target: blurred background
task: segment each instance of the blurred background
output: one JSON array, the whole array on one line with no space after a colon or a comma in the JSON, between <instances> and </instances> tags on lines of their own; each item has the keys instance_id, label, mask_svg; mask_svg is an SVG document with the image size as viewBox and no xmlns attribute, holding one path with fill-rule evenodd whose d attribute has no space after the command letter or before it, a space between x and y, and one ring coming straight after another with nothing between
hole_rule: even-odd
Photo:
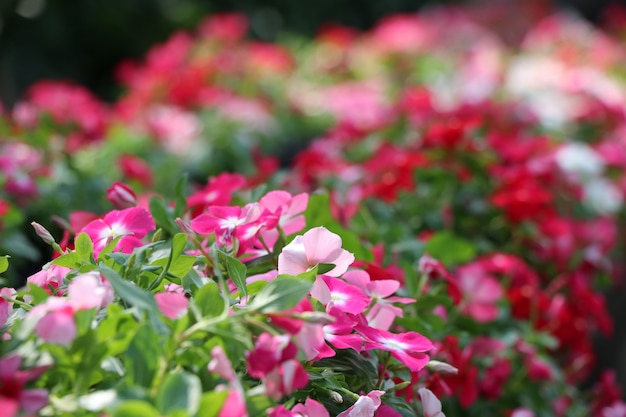
<instances>
[{"instance_id":1,"label":"blurred background","mask_svg":"<svg viewBox=\"0 0 626 417\"><path fill-rule=\"evenodd\" d=\"M299 2L291 0L14 0L0 0L0 101L9 108L20 96L26 87L40 79L69 79L88 87L104 100L113 101L120 92L115 82L115 67L123 59L141 57L150 46L163 41L176 29L192 29L208 14L220 11L235 10L247 13L251 22L251 36L270 42L285 32L311 36L325 23L332 22L366 30L383 16L391 13L415 11L422 8L447 3L475 3L477 1L437 0L318 0L311 2ZM575 11L596 22L610 0L559 0L555 5ZM543 0L528 0L528 3L549 3Z\"/></svg>"}]
</instances>

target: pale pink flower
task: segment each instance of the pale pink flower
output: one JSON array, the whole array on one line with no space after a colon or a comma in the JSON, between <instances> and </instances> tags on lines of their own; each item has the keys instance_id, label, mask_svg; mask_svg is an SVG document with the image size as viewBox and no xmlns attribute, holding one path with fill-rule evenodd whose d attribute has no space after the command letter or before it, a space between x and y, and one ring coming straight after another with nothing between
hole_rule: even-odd
<instances>
[{"instance_id":1,"label":"pale pink flower","mask_svg":"<svg viewBox=\"0 0 626 417\"><path fill-rule=\"evenodd\" d=\"M535 417L535 413L534 412L527 408L518 408L512 411L511 417ZM607 417L609 416L604 416Z\"/></svg>"},{"instance_id":2,"label":"pale pink flower","mask_svg":"<svg viewBox=\"0 0 626 417\"><path fill-rule=\"evenodd\" d=\"M68 287L68 299L75 311L93 308L101 309L111 303L114 299L114 291L108 281L104 280L100 274L96 272L90 272L73 278Z\"/></svg>"},{"instance_id":3,"label":"pale pink flower","mask_svg":"<svg viewBox=\"0 0 626 417\"><path fill-rule=\"evenodd\" d=\"M349 284L339 278L321 275L316 278L311 290L311 296L321 302L326 307L327 311L334 308L347 313L358 314L362 313L370 303L371 299L364 294L358 287Z\"/></svg>"},{"instance_id":4,"label":"pale pink flower","mask_svg":"<svg viewBox=\"0 0 626 417\"><path fill-rule=\"evenodd\" d=\"M473 318L479 322L487 322L495 320L498 316L499 312L497 302L504 296L504 292L499 282L487 273L481 265L475 263L460 267L456 272L459 287L463 295L462 309L464 313Z\"/></svg>"},{"instance_id":5,"label":"pale pink flower","mask_svg":"<svg viewBox=\"0 0 626 417\"><path fill-rule=\"evenodd\" d=\"M168 318L174 320L181 318L187 313L188 307L188 300L185 295L177 292L163 292L155 294L155 300L160 311Z\"/></svg>"},{"instance_id":6,"label":"pale pink flower","mask_svg":"<svg viewBox=\"0 0 626 417\"><path fill-rule=\"evenodd\" d=\"M149 128L163 144L166 150L176 155L186 155L190 151L195 140L200 136L202 129L202 125L199 119L194 113L188 112L178 107L167 105L158 105L150 108L147 112L147 124Z\"/></svg>"},{"instance_id":7,"label":"pale pink flower","mask_svg":"<svg viewBox=\"0 0 626 417\"><path fill-rule=\"evenodd\" d=\"M426 388L420 388L418 391L419 396L421 401L424 414L424 417L445 417L445 415L442 411L442 406L440 401L433 392Z\"/></svg>"},{"instance_id":8,"label":"pale pink flower","mask_svg":"<svg viewBox=\"0 0 626 417\"><path fill-rule=\"evenodd\" d=\"M333 264L334 268L324 274L333 277L337 277L344 273L354 260L354 255L347 251L341 248L342 242L341 238L323 227L318 227L307 231L304 235L298 236L290 243L284 247L278 259L278 268L279 274L296 275L306 272L321 263L326 264Z\"/></svg>"},{"instance_id":9,"label":"pale pink flower","mask_svg":"<svg viewBox=\"0 0 626 417\"><path fill-rule=\"evenodd\" d=\"M408 332L396 334L383 330L362 326L356 329L365 337L365 350L377 349L389 351L393 357L404 364L411 371L416 372L424 368L429 361L429 356L425 353L434 348L432 342L421 334L414 332Z\"/></svg>"},{"instance_id":10,"label":"pale pink flower","mask_svg":"<svg viewBox=\"0 0 626 417\"><path fill-rule=\"evenodd\" d=\"M27 283L32 283L46 290L51 295L51 288L56 291L64 283L65 277L71 270L70 268L60 266L52 264L50 266L34 274L27 278Z\"/></svg>"},{"instance_id":11,"label":"pale pink flower","mask_svg":"<svg viewBox=\"0 0 626 417\"><path fill-rule=\"evenodd\" d=\"M216 345L211 351L212 360L208 363L208 370L218 375L230 384L229 391L226 400L218 417L247 417L248 415L245 403L244 392L240 382L233 368L231 363L221 345ZM218 385L217 389L224 389L224 385Z\"/></svg>"},{"instance_id":12,"label":"pale pink flower","mask_svg":"<svg viewBox=\"0 0 626 417\"><path fill-rule=\"evenodd\" d=\"M626 404L622 400L618 400L611 405L603 408L601 411L601 417L626 417ZM534 417L534 415L530 415L528 416L514 416L517 417Z\"/></svg>"},{"instance_id":13,"label":"pale pink flower","mask_svg":"<svg viewBox=\"0 0 626 417\"><path fill-rule=\"evenodd\" d=\"M0 288L0 331L6 323L8 318L11 314L13 309L13 303L8 300L13 297L16 293L15 289L9 288Z\"/></svg>"},{"instance_id":14,"label":"pale pink flower","mask_svg":"<svg viewBox=\"0 0 626 417\"><path fill-rule=\"evenodd\" d=\"M381 405L381 401L380 397L384 395L385 391L374 390L364 396L360 396L356 403L346 410L338 415L337 417L374 417L376 412Z\"/></svg>"},{"instance_id":15,"label":"pale pink flower","mask_svg":"<svg viewBox=\"0 0 626 417\"><path fill-rule=\"evenodd\" d=\"M39 318L35 327L35 332L40 338L49 343L69 346L75 338L77 331L76 324L74 318L75 311L71 303L67 299L56 297L51 297L47 299L45 304L39 305L32 309L27 315Z\"/></svg>"},{"instance_id":16,"label":"pale pink flower","mask_svg":"<svg viewBox=\"0 0 626 417\"><path fill-rule=\"evenodd\" d=\"M94 252L97 255L109 242L118 237L122 237L115 248L124 253L130 253L135 248L143 245L142 238L155 229L155 223L150 213L144 207L133 207L122 210L115 210L108 213L101 219L94 220L86 225L80 232L87 233L93 242Z\"/></svg>"},{"instance_id":17,"label":"pale pink flower","mask_svg":"<svg viewBox=\"0 0 626 417\"><path fill-rule=\"evenodd\" d=\"M320 403L310 398L307 398L304 404L300 403L295 405L291 410L298 413L304 417L329 417L329 413L324 406Z\"/></svg>"}]
</instances>

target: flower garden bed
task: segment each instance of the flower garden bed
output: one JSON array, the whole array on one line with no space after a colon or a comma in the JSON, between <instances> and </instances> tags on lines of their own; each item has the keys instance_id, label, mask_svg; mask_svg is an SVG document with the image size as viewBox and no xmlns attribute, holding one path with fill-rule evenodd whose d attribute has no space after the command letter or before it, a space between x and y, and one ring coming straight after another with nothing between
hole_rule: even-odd
<instances>
[{"instance_id":1,"label":"flower garden bed","mask_svg":"<svg viewBox=\"0 0 626 417\"><path fill-rule=\"evenodd\" d=\"M522 41L514 45L473 18L472 10L456 8L387 17L368 33L329 25L312 42L289 38L275 45L248 40L246 18L237 14L210 16L194 34L180 32L150 50L143 61L122 63L118 75L127 90L115 104L102 103L81 87L63 82L41 81L0 118L0 246L6 287L0 290L0 416L40 415L45 416L420 416L605 417L626 416L626 408L613 371L606 371L589 392L579 388L594 367L593 336L614 330L601 291L610 289L624 268L612 254L623 249L621 215L626 187L626 86L621 69L626 60L624 41L560 13L531 20Z\"/></svg>"}]
</instances>

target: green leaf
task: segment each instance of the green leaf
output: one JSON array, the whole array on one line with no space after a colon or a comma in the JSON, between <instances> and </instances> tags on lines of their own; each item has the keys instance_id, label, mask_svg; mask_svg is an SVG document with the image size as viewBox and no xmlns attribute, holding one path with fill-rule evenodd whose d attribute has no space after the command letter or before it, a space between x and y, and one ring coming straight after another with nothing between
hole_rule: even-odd
<instances>
[{"instance_id":1,"label":"green leaf","mask_svg":"<svg viewBox=\"0 0 626 417\"><path fill-rule=\"evenodd\" d=\"M90 261L91 257L93 253L93 244L91 239L88 234L83 232L79 234L76 238L75 243L75 252L80 256L82 260Z\"/></svg>"},{"instance_id":2,"label":"green leaf","mask_svg":"<svg viewBox=\"0 0 626 417\"><path fill-rule=\"evenodd\" d=\"M227 271L230 277L236 286L239 292L243 297L247 297L246 277L247 269L243 263L237 259L219 250L219 256L220 262L224 262L226 265Z\"/></svg>"},{"instance_id":3,"label":"green leaf","mask_svg":"<svg viewBox=\"0 0 626 417\"><path fill-rule=\"evenodd\" d=\"M99 268L101 272L110 283L118 296L125 301L138 308L143 310L158 314L159 310L152 294L141 289L130 282L123 279L118 273L101 262Z\"/></svg>"},{"instance_id":4,"label":"green leaf","mask_svg":"<svg viewBox=\"0 0 626 417\"><path fill-rule=\"evenodd\" d=\"M186 172L179 179L175 187L174 193L175 197L175 202L174 217L182 217L187 207L187 201L186 197L187 187L187 182L188 180Z\"/></svg>"},{"instance_id":5,"label":"green leaf","mask_svg":"<svg viewBox=\"0 0 626 417\"><path fill-rule=\"evenodd\" d=\"M444 231L435 234L426 244L424 250L430 255L441 262L448 267L464 263L472 260L476 255L476 250L471 241L458 237L448 231Z\"/></svg>"},{"instance_id":6,"label":"green leaf","mask_svg":"<svg viewBox=\"0 0 626 417\"><path fill-rule=\"evenodd\" d=\"M216 317L223 313L225 308L225 304L218 286L215 282L210 281L197 290L194 295L193 300L203 317Z\"/></svg>"},{"instance_id":7,"label":"green leaf","mask_svg":"<svg viewBox=\"0 0 626 417\"><path fill-rule=\"evenodd\" d=\"M53 264L73 269L80 267L82 263L82 258L80 254L74 251L72 251L57 258L52 262Z\"/></svg>"},{"instance_id":8,"label":"green leaf","mask_svg":"<svg viewBox=\"0 0 626 417\"><path fill-rule=\"evenodd\" d=\"M228 392L226 389L221 391L214 391L203 394L201 398L199 410L196 416L199 417L217 417L219 414L225 402Z\"/></svg>"},{"instance_id":9,"label":"green leaf","mask_svg":"<svg viewBox=\"0 0 626 417\"><path fill-rule=\"evenodd\" d=\"M150 324L146 322L140 326L132 340L124 356L124 360L128 378L134 384L146 387L150 387L155 376L161 351L160 337Z\"/></svg>"},{"instance_id":10,"label":"green leaf","mask_svg":"<svg viewBox=\"0 0 626 417\"><path fill-rule=\"evenodd\" d=\"M294 278L277 278L271 282L258 293L248 307L249 309L267 313L287 310L298 304L306 295L310 291L312 284L302 280Z\"/></svg>"},{"instance_id":11,"label":"green leaf","mask_svg":"<svg viewBox=\"0 0 626 417\"><path fill-rule=\"evenodd\" d=\"M146 402L137 400L131 400L125 402L121 404L115 409L111 415L113 417L159 417L160 415L158 411L150 404Z\"/></svg>"},{"instance_id":12,"label":"green leaf","mask_svg":"<svg viewBox=\"0 0 626 417\"><path fill-rule=\"evenodd\" d=\"M8 258L10 258L10 256L6 255L8 256L0 256L0 273L5 273L3 272L7 271L9 264Z\"/></svg>"},{"instance_id":13,"label":"green leaf","mask_svg":"<svg viewBox=\"0 0 626 417\"><path fill-rule=\"evenodd\" d=\"M149 203L150 211L158 227L163 228L171 234L177 233L178 229L172 217L171 209L167 207L164 201L160 198L156 197L152 197Z\"/></svg>"},{"instance_id":14,"label":"green leaf","mask_svg":"<svg viewBox=\"0 0 626 417\"><path fill-rule=\"evenodd\" d=\"M307 208L304 214L306 221L306 229L308 230L314 227L323 226L332 232L338 235L342 238L342 248L354 254L355 258L360 260L369 261L374 259L372 252L361 243L358 234L344 228L333 216L330 210L330 200L328 194L313 194L309 196Z\"/></svg>"},{"instance_id":15,"label":"green leaf","mask_svg":"<svg viewBox=\"0 0 626 417\"><path fill-rule=\"evenodd\" d=\"M199 377L193 374L185 372L168 374L162 385L157 396L156 403L157 409L163 414L168 414L177 411L185 411L190 415L194 415L199 409L202 393L202 387Z\"/></svg>"}]
</instances>

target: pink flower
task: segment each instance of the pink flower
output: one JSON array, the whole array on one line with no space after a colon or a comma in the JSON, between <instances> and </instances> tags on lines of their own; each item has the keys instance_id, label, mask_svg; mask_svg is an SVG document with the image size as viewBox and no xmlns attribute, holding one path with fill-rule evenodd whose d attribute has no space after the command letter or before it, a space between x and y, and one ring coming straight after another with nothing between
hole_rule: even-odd
<instances>
[{"instance_id":1,"label":"pink flower","mask_svg":"<svg viewBox=\"0 0 626 417\"><path fill-rule=\"evenodd\" d=\"M310 398L306 398L304 405L300 403L295 405L292 409L292 411L296 412L305 417L329 417L329 414L325 407L320 403Z\"/></svg>"},{"instance_id":2,"label":"pink flower","mask_svg":"<svg viewBox=\"0 0 626 417\"><path fill-rule=\"evenodd\" d=\"M441 403L439 399L429 389L425 388L420 388L418 391L419 396L421 401L424 414L424 417L445 417L445 415L442 411Z\"/></svg>"},{"instance_id":3,"label":"pink flower","mask_svg":"<svg viewBox=\"0 0 626 417\"><path fill-rule=\"evenodd\" d=\"M115 181L107 190L107 200L111 202L117 209L124 209L133 207L137 206L137 198L135 193L130 186L120 182Z\"/></svg>"},{"instance_id":4,"label":"pink flower","mask_svg":"<svg viewBox=\"0 0 626 417\"><path fill-rule=\"evenodd\" d=\"M187 202L188 207L192 209L193 215L199 215L207 208L214 205L223 206L230 203L234 192L242 188L246 183L246 179L239 174L224 173L210 178L208 184L202 189L194 193L188 197Z\"/></svg>"},{"instance_id":5,"label":"pink flower","mask_svg":"<svg viewBox=\"0 0 626 417\"><path fill-rule=\"evenodd\" d=\"M293 196L289 193L285 191L276 190L268 193L260 199L259 204L273 214L279 215L279 224L286 235L290 235L299 231L305 227L306 220L302 214L306 209L308 202L308 194L303 193Z\"/></svg>"},{"instance_id":6,"label":"pink flower","mask_svg":"<svg viewBox=\"0 0 626 417\"><path fill-rule=\"evenodd\" d=\"M208 363L208 370L218 375L230 384L229 391L226 400L218 417L248 417L245 401L244 392L240 382L229 360L221 345L217 345L211 351L212 360ZM223 389L223 385L218 385L217 389Z\"/></svg>"},{"instance_id":7,"label":"pink flower","mask_svg":"<svg viewBox=\"0 0 626 417\"><path fill-rule=\"evenodd\" d=\"M36 273L27 278L27 283L32 283L46 290L51 295L51 288L56 291L65 281L65 277L72 269L52 264L47 268Z\"/></svg>"},{"instance_id":8,"label":"pink flower","mask_svg":"<svg viewBox=\"0 0 626 417\"><path fill-rule=\"evenodd\" d=\"M360 396L356 403L346 410L338 415L337 417L374 417L376 412L381 404L380 397L384 395L385 391L373 390L365 396Z\"/></svg>"},{"instance_id":9,"label":"pink flower","mask_svg":"<svg viewBox=\"0 0 626 417\"><path fill-rule=\"evenodd\" d=\"M400 288L400 282L392 279L371 281L368 273L360 270L352 270L345 273L342 278L349 283L358 287L369 297L374 301L372 307L368 312L366 316L369 326L385 330L388 330L396 317L402 317L403 313L402 309L391 304L395 302L405 304L413 303L416 299L395 296L391 296Z\"/></svg>"},{"instance_id":10,"label":"pink flower","mask_svg":"<svg viewBox=\"0 0 626 417\"><path fill-rule=\"evenodd\" d=\"M324 339L336 348L341 349L351 348L357 352L361 351L363 344L363 338L358 334L352 333L357 324L354 320L350 319L347 314L337 309L333 308L328 312L335 320L334 322L323 326ZM335 352L330 346L323 344L318 350L318 354L315 360L335 356Z\"/></svg>"},{"instance_id":11,"label":"pink flower","mask_svg":"<svg viewBox=\"0 0 626 417\"><path fill-rule=\"evenodd\" d=\"M348 284L341 279L322 275L317 277L311 290L311 296L325 305L327 312L331 308L335 308L341 311L354 314L361 314L370 303L371 299L364 294L358 287Z\"/></svg>"},{"instance_id":12,"label":"pink flower","mask_svg":"<svg viewBox=\"0 0 626 417\"><path fill-rule=\"evenodd\" d=\"M48 402L48 392L44 389L23 389L27 382L38 379L41 375L49 367L45 366L38 367L28 370L19 370L22 360L20 356L14 355L9 357L0 358L0 416L16 416L20 410L25 412L32 413L36 412L45 406Z\"/></svg>"},{"instance_id":13,"label":"pink flower","mask_svg":"<svg viewBox=\"0 0 626 417\"><path fill-rule=\"evenodd\" d=\"M499 312L497 303L504 295L503 289L496 279L488 275L482 266L476 263L472 263L459 268L456 273L460 289L463 294L464 300L462 304L463 311L478 322L487 322L495 320L498 316Z\"/></svg>"},{"instance_id":14,"label":"pink flower","mask_svg":"<svg viewBox=\"0 0 626 417\"><path fill-rule=\"evenodd\" d=\"M518 408L512 411L511 417L535 417L535 413L529 409L525 408Z\"/></svg>"},{"instance_id":15,"label":"pink flower","mask_svg":"<svg viewBox=\"0 0 626 417\"><path fill-rule=\"evenodd\" d=\"M39 317L35 328L35 332L40 338L49 343L58 344L68 346L72 343L76 335L77 330L74 315L75 311L69 300L57 297L51 297L46 300L46 303L35 307L29 312L29 316Z\"/></svg>"},{"instance_id":16,"label":"pink flower","mask_svg":"<svg viewBox=\"0 0 626 417\"><path fill-rule=\"evenodd\" d=\"M94 251L96 255L112 240L118 237L122 236L115 249L125 253L130 253L133 249L142 245L141 239L147 234L155 229L155 223L150 213L144 207L132 207L120 211L114 210L105 215L104 218L95 220L87 224L81 231L88 234L93 241Z\"/></svg>"},{"instance_id":17,"label":"pink flower","mask_svg":"<svg viewBox=\"0 0 626 417\"><path fill-rule=\"evenodd\" d=\"M174 320L181 318L187 313L188 307L188 300L185 295L177 292L164 292L155 294L155 300L159 309L168 318Z\"/></svg>"},{"instance_id":18,"label":"pink flower","mask_svg":"<svg viewBox=\"0 0 626 417\"><path fill-rule=\"evenodd\" d=\"M209 207L208 212L200 215L192 220L191 225L192 229L199 234L204 235L215 233L219 245L232 245L235 238L239 245L237 252L240 255L253 241L262 227L275 227L276 223L278 219L270 214L256 203L251 203L243 207L235 206L213 206Z\"/></svg>"},{"instance_id":19,"label":"pink flower","mask_svg":"<svg viewBox=\"0 0 626 417\"><path fill-rule=\"evenodd\" d=\"M267 395L277 400L290 393L294 390L303 388L307 385L309 378L308 374L299 361L295 359L291 359L281 363L277 368L276 368L270 372L262 379L265 386Z\"/></svg>"},{"instance_id":20,"label":"pink flower","mask_svg":"<svg viewBox=\"0 0 626 417\"><path fill-rule=\"evenodd\" d=\"M248 354L247 360L248 368L248 374L256 378L261 378L278 366L282 362L295 358L298 351L297 347L291 341L289 335L273 336L267 333L262 333L257 339L254 350Z\"/></svg>"},{"instance_id":21,"label":"pink flower","mask_svg":"<svg viewBox=\"0 0 626 417\"><path fill-rule=\"evenodd\" d=\"M101 309L111 303L114 299L114 291L110 284L97 272L91 272L74 277L68 287L68 299L75 311L93 308Z\"/></svg>"},{"instance_id":22,"label":"pink flower","mask_svg":"<svg viewBox=\"0 0 626 417\"><path fill-rule=\"evenodd\" d=\"M12 312L13 307L13 303L8 300L8 298L12 298L16 293L15 289L7 288L1 288L0 291L0 332L5 325L8 318Z\"/></svg>"},{"instance_id":23,"label":"pink flower","mask_svg":"<svg viewBox=\"0 0 626 417\"><path fill-rule=\"evenodd\" d=\"M383 330L363 326L357 329L365 339L365 350L379 349L391 352L393 357L404 364L411 371L416 372L422 369L428 363L429 359L428 355L424 353L434 348L434 346L430 340L416 332L408 332L396 334Z\"/></svg>"},{"instance_id":24,"label":"pink flower","mask_svg":"<svg viewBox=\"0 0 626 417\"><path fill-rule=\"evenodd\" d=\"M304 235L298 236L290 243L284 247L278 259L278 268L279 274L296 275L300 274L309 270L321 263L335 265L333 269L324 274L333 277L337 277L346 272L348 267L354 262L354 255L347 251L341 248L342 242L341 238L323 227L318 227L307 231Z\"/></svg>"}]
</instances>

